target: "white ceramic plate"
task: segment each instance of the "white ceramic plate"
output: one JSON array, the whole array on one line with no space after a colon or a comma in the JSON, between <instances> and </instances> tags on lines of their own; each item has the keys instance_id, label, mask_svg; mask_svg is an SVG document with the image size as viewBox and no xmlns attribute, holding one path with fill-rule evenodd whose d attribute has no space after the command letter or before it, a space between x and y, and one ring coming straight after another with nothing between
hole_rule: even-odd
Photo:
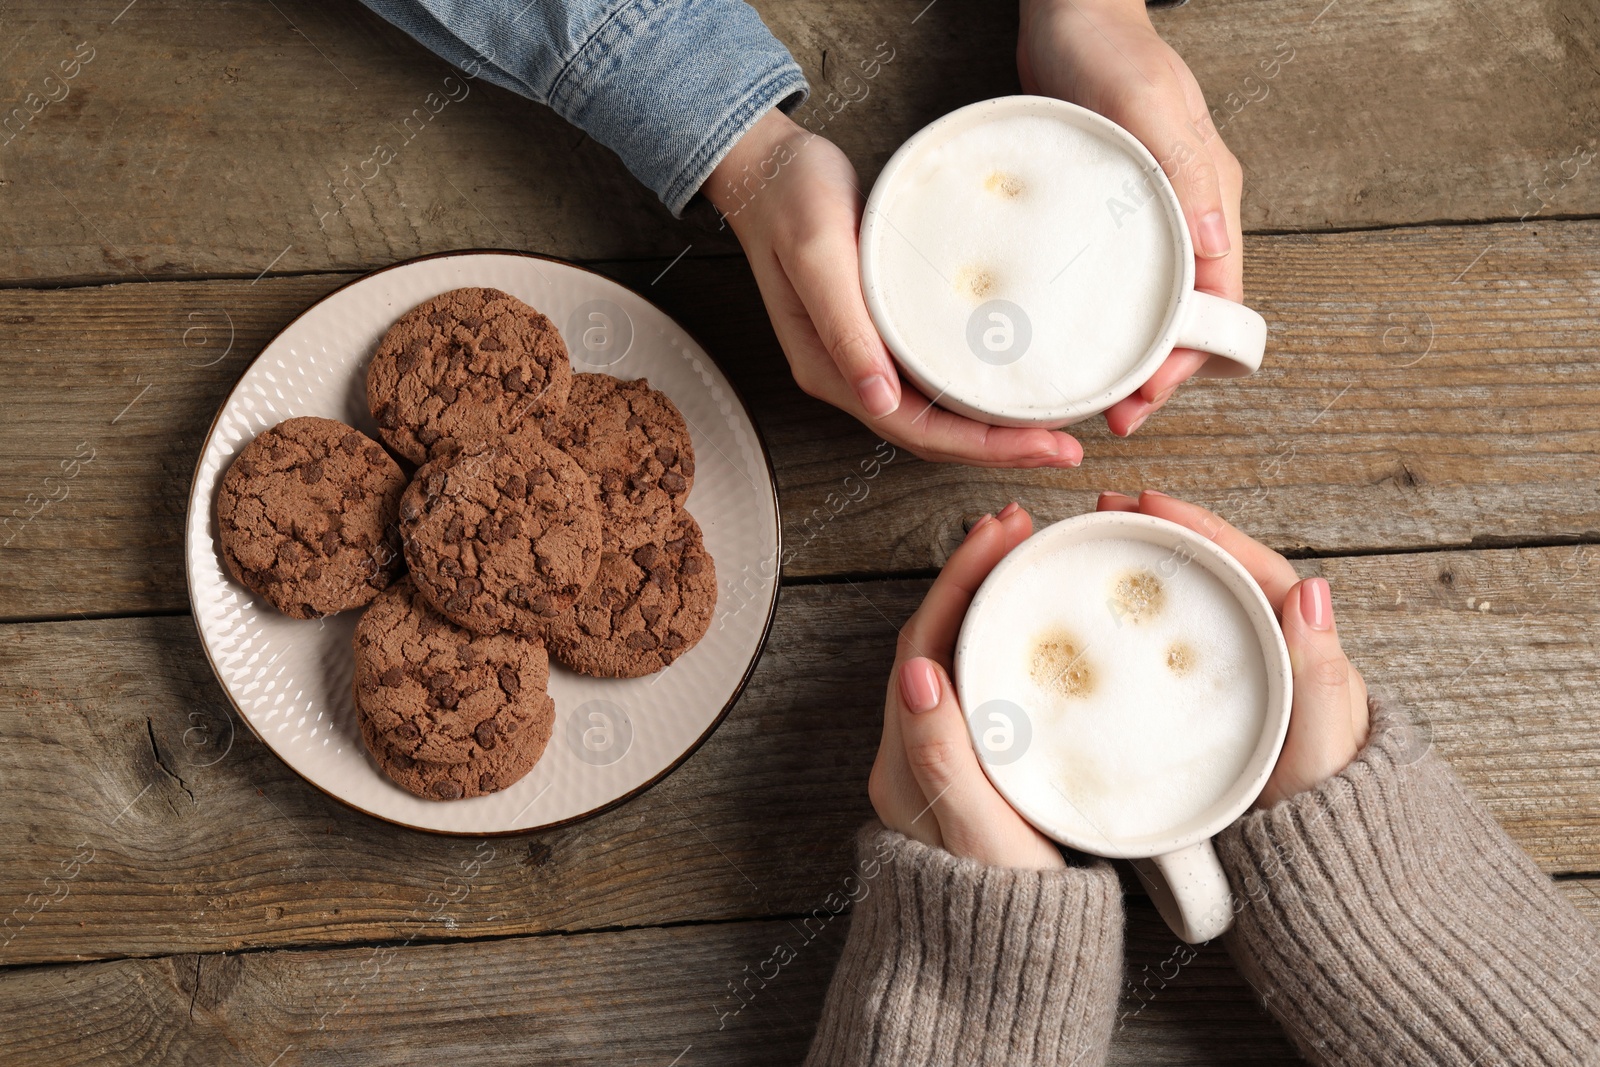
<instances>
[{"instance_id":1,"label":"white ceramic plate","mask_svg":"<svg viewBox=\"0 0 1600 1067\"><path fill-rule=\"evenodd\" d=\"M776 602L779 525L773 476L765 448L742 401L702 347L673 320L638 294L584 268L525 254L466 251L410 260L359 279L315 303L267 345L229 395L208 434L198 463L187 512L185 548L191 603L205 650L220 681L245 721L288 765L318 788L351 806L383 819L420 829L461 834L503 833L547 827L589 816L640 791L669 772L706 739L739 695L761 651ZM534 769L514 786L490 796L446 802L425 801L393 785L379 771L359 737L351 692L351 640L359 611L310 622L288 619L228 576L216 542L215 500L218 480L240 449L258 433L292 416L317 416L344 421L377 438L376 427L365 405L365 375L375 344L400 315L425 299L464 285L498 287L544 312L563 331L577 371L605 371L628 379L644 377L674 400L691 429L697 472L687 506L698 521L718 572L719 598L710 631L699 644L662 673L635 680L586 678L553 665L550 685L557 716L553 738Z\"/></svg>"}]
</instances>

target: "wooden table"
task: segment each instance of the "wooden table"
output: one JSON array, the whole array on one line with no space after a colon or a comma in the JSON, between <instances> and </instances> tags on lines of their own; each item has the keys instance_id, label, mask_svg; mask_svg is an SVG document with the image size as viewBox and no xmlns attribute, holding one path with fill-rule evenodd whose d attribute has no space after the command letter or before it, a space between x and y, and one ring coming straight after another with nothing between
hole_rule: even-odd
<instances>
[{"instance_id":1,"label":"wooden table","mask_svg":"<svg viewBox=\"0 0 1600 1067\"><path fill-rule=\"evenodd\" d=\"M801 1058L848 921L803 925L847 874L895 632L968 522L1016 497L1044 520L1086 511L1101 488L1159 487L1213 507L1333 583L1349 651L1371 682L1408 703L1471 788L1579 906L1600 917L1600 653L1593 644L1600 590L1600 158L1600 14L1588 0L1199 0L1154 17L1197 74L1246 171L1247 289L1272 326L1267 368L1250 380L1193 385L1129 442L1088 426L1081 471L993 473L894 458L860 495L842 482L878 444L868 430L801 394L788 377L750 276L732 241L673 221L609 154L540 108L482 84L422 122L450 69L354 4L89 0L0 13L0 87L8 120L0 139L0 399L0 697L0 1063L769 1064ZM751 401L779 473L789 566L770 643L746 694L711 740L674 775L620 809L559 831L478 842L404 831L346 809L301 781L238 722L200 652L183 582L180 518L203 432L226 391L269 337L309 302L362 272L415 254L476 246L529 249L582 261L642 290L701 337ZM904 136L955 105L1015 90L1013 14L977 0L770 0L756 5L835 106L810 113L871 178ZM1281 1062L1293 1053L1216 947L1172 977L1175 942L1140 896L1131 895L1126 1023L1116 1037L1114 1063ZM783 941L798 954L743 1010L729 990ZM399 151L354 198L331 192L386 142ZM843 77L883 41L895 58L866 83ZM41 112L9 110L64 88Z\"/></svg>"}]
</instances>

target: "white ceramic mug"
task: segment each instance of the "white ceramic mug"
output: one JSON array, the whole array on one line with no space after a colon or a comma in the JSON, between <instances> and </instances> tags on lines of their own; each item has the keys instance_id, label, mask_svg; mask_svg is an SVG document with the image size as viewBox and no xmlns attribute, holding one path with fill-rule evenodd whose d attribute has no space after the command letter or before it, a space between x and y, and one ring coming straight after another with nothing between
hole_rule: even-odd
<instances>
[{"instance_id":1,"label":"white ceramic mug","mask_svg":"<svg viewBox=\"0 0 1600 1067\"><path fill-rule=\"evenodd\" d=\"M1195 290L1193 244L1179 201L1160 164L1134 136L1107 118L1076 105L1048 97L1012 96L971 104L942 117L915 134L896 151L878 177L866 204L860 238L860 266L866 303L877 329L908 379L942 407L975 419L1000 426L1060 426L1098 414L1144 385L1175 347L1212 353L1199 376L1236 378L1258 370L1264 354L1267 324L1258 313L1242 305ZM910 240L891 216L896 194L928 154L958 135L1012 115L1048 117L1125 154L1140 173L1137 210L1153 203L1170 229L1171 271L1160 281L1168 295L1164 319L1155 338L1143 352L1116 353L1115 364L1127 369L1108 386L1084 396L1034 389L998 400L979 391L907 341L885 297L885 242ZM1017 338L1016 305L995 299L974 310L985 314L984 335ZM1088 247L1074 270L1095 272L1108 247L1103 243ZM1079 236L1047 233L1043 239L1065 248ZM1063 352L1033 351L1034 360L1065 358ZM1086 205L1101 215L1112 200ZM970 205L950 203L952 216ZM974 325L968 322L969 346ZM1104 239L1118 240L1115 230Z\"/></svg>"},{"instance_id":2,"label":"white ceramic mug","mask_svg":"<svg viewBox=\"0 0 1600 1067\"><path fill-rule=\"evenodd\" d=\"M1136 513L1102 512L1077 516L1043 528L1008 554L979 587L965 617L955 651L955 682L979 760L996 788L1028 822L1053 840L1086 853L1131 861L1160 913L1177 935L1192 944L1211 940L1231 926L1235 906L1229 885L1210 839L1244 813L1261 793L1276 763L1287 731L1292 700L1292 675L1288 653L1274 609L1244 567L1205 536L1166 520ZM1029 569L1046 557L1069 552L1088 541L1104 538L1145 542L1171 552L1177 566L1203 566L1238 600L1260 645L1266 677L1266 709L1260 734L1240 774L1216 801L1153 838L1120 841L1103 834L1091 839L1069 828L1068 801L1041 801L1038 789L1009 788L997 766L1013 762L1015 755L994 753L979 736L994 724L978 721L978 708L992 705L994 694L980 691L971 683L974 652L985 627L999 627L999 634L1014 632L1019 624L1005 614L1002 591L1027 581Z\"/></svg>"}]
</instances>

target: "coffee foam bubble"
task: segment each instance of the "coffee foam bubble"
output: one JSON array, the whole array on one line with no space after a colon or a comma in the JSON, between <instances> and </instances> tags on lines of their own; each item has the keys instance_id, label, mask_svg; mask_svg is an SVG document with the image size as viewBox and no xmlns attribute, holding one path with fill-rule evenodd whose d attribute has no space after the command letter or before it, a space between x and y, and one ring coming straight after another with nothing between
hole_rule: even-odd
<instances>
[{"instance_id":1,"label":"coffee foam bubble","mask_svg":"<svg viewBox=\"0 0 1600 1067\"><path fill-rule=\"evenodd\" d=\"M1140 161L1123 146L1053 117L1020 115L997 118L923 150L901 170L888 198L876 207L885 222L874 237L883 309L913 356L952 394L992 411L1086 399L1108 388L1132 368L1161 335L1175 289L1178 241L1171 218ZM1012 302L1028 317L1029 348L1014 362L977 358L967 341L969 320L983 303L996 299Z\"/></svg>"},{"instance_id":2,"label":"coffee foam bubble","mask_svg":"<svg viewBox=\"0 0 1600 1067\"><path fill-rule=\"evenodd\" d=\"M1028 714L1032 732L1028 752L1007 767L991 768L1004 788L1030 810L1063 813L1062 825L1082 841L1135 841L1169 833L1219 802L1244 771L1264 728L1267 699L1265 661L1253 626L1242 605L1203 564L1141 541L1103 539L1074 545L1018 574L1009 585L984 598L983 629L963 658L963 696L976 705L995 698L1012 701Z\"/></svg>"}]
</instances>

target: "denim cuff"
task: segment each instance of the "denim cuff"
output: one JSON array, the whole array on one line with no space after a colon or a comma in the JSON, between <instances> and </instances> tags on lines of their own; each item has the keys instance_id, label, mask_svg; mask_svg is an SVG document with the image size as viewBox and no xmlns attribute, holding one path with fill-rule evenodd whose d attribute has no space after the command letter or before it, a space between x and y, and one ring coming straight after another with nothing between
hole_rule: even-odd
<instances>
[{"instance_id":1,"label":"denim cuff","mask_svg":"<svg viewBox=\"0 0 1600 1067\"><path fill-rule=\"evenodd\" d=\"M789 109L803 101L809 88L798 65L747 4L733 0L631 0L617 8L569 60L549 89L551 108L617 153L631 172L679 216L720 160L755 122L775 105Z\"/></svg>"}]
</instances>

